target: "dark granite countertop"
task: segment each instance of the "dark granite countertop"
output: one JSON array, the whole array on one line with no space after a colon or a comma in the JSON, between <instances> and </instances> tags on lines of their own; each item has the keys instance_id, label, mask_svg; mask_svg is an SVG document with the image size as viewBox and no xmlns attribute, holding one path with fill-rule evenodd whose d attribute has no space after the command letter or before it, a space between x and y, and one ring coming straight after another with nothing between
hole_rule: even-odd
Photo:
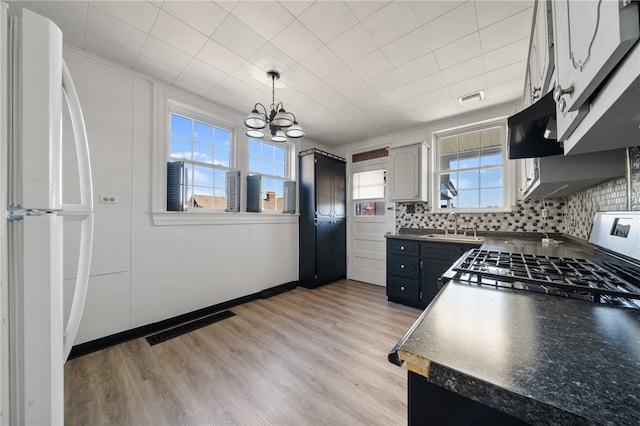
<instances>
[{"instance_id":1,"label":"dark granite countertop","mask_svg":"<svg viewBox=\"0 0 640 426\"><path fill-rule=\"evenodd\" d=\"M478 232L479 241L475 241L471 238L466 242L472 244L481 244L481 249L486 250L502 251L572 258L590 258L593 254L593 248L586 243L586 241L562 234L556 233L547 235L551 238L562 242L558 244L542 245L542 239L545 235L541 233L507 232ZM444 234L443 230L432 229L402 228L399 233L386 235L387 238L394 238L434 242L447 242L430 236L436 234Z\"/></svg>"},{"instance_id":2,"label":"dark granite countertop","mask_svg":"<svg viewBox=\"0 0 640 426\"><path fill-rule=\"evenodd\" d=\"M611 307L583 301L506 289L484 288L451 281L442 290L423 314L397 349L399 355L409 369L425 376L430 382L534 424L595 424L640 425L640 310Z\"/></svg>"},{"instance_id":3,"label":"dark granite countertop","mask_svg":"<svg viewBox=\"0 0 640 426\"><path fill-rule=\"evenodd\" d=\"M640 310L611 307L584 301L506 289L481 287L450 281L441 291L390 355L390 360L403 361L409 369L426 377L430 382L533 424L597 424L640 425ZM542 245L542 234L534 233L482 233L482 249L565 257L592 258L593 250L585 241L558 234L548 236L563 242L557 245ZM393 238L435 241L423 235L434 230L410 231L387 236Z\"/></svg>"}]
</instances>

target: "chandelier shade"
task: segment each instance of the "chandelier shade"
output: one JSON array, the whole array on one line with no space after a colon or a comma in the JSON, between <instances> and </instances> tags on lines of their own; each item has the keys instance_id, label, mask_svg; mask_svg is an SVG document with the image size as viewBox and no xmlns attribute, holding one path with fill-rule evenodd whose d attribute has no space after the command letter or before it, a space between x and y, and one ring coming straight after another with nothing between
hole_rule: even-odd
<instances>
[{"instance_id":1,"label":"chandelier shade","mask_svg":"<svg viewBox=\"0 0 640 426\"><path fill-rule=\"evenodd\" d=\"M252 138L257 138L255 139L263 138L264 136L264 132L260 129L248 128L246 132L246 135Z\"/></svg>"},{"instance_id":2,"label":"chandelier shade","mask_svg":"<svg viewBox=\"0 0 640 426\"><path fill-rule=\"evenodd\" d=\"M270 139L273 142L286 142L287 140L286 136L283 130L282 129L278 129L275 133Z\"/></svg>"},{"instance_id":3,"label":"chandelier shade","mask_svg":"<svg viewBox=\"0 0 640 426\"><path fill-rule=\"evenodd\" d=\"M257 105L245 120L244 124L249 128L254 129L260 129L264 128L266 124L265 115L257 111Z\"/></svg>"},{"instance_id":4,"label":"chandelier shade","mask_svg":"<svg viewBox=\"0 0 640 426\"><path fill-rule=\"evenodd\" d=\"M288 137L295 138L299 138L304 136L305 134L303 130L296 120L294 120L293 125L292 125L288 128L287 129L285 133Z\"/></svg>"},{"instance_id":5,"label":"chandelier shade","mask_svg":"<svg viewBox=\"0 0 640 426\"><path fill-rule=\"evenodd\" d=\"M262 131L268 124L271 136L270 140L274 142L286 142L288 138L299 138L306 135L298 123L294 114L286 111L282 102L275 103L275 80L280 78L280 74L276 71L268 71L267 76L271 78L272 84L272 100L269 113L262 103L256 103L254 108L244 121L244 123L247 128L246 135L253 138L263 138L266 133Z\"/></svg>"}]
</instances>

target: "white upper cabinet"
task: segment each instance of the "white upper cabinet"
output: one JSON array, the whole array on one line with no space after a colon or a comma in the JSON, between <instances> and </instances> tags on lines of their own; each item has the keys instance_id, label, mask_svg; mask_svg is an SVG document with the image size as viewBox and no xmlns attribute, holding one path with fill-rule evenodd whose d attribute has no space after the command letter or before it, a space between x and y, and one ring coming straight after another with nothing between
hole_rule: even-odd
<instances>
[{"instance_id":1,"label":"white upper cabinet","mask_svg":"<svg viewBox=\"0 0 640 426\"><path fill-rule=\"evenodd\" d=\"M388 181L389 194L392 201L428 201L428 147L425 142L416 144L389 149L389 183Z\"/></svg>"},{"instance_id":2,"label":"white upper cabinet","mask_svg":"<svg viewBox=\"0 0 640 426\"><path fill-rule=\"evenodd\" d=\"M533 184L537 176L537 165L536 163L538 159L534 158L527 158L519 160L520 174L520 198L526 194L529 189Z\"/></svg>"},{"instance_id":3,"label":"white upper cabinet","mask_svg":"<svg viewBox=\"0 0 640 426\"><path fill-rule=\"evenodd\" d=\"M557 105L558 139L565 140L588 112L590 98L609 74L629 50L640 35L638 20L638 6L636 2L603 0L558 0L552 2L553 10L555 63L557 74L557 84L554 90L554 97Z\"/></svg>"},{"instance_id":4,"label":"white upper cabinet","mask_svg":"<svg viewBox=\"0 0 640 426\"><path fill-rule=\"evenodd\" d=\"M529 63L528 72L529 86L526 90L530 91L529 95L531 104L538 100L548 92L554 65L551 11L551 5L549 1L540 1L535 3L534 12L534 17L532 29L529 53Z\"/></svg>"}]
</instances>

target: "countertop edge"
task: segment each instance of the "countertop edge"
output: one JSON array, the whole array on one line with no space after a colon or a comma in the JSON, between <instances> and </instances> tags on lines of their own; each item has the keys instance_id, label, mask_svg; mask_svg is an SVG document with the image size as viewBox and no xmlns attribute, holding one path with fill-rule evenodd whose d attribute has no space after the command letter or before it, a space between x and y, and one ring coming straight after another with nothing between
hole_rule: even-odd
<instances>
[{"instance_id":1,"label":"countertop edge","mask_svg":"<svg viewBox=\"0 0 640 426\"><path fill-rule=\"evenodd\" d=\"M511 391L432 361L428 361L429 365L428 375L422 374L418 371L410 370L422 375L433 384L500 411L518 418L533 425L564 424L599 425L599 423L580 415L535 399Z\"/></svg>"}]
</instances>

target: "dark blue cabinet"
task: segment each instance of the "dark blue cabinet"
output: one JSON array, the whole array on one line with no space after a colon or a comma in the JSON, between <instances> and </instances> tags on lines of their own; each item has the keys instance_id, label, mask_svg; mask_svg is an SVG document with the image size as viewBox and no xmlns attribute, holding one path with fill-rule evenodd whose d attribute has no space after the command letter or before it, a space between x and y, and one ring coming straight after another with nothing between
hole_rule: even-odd
<instances>
[{"instance_id":1,"label":"dark blue cabinet","mask_svg":"<svg viewBox=\"0 0 640 426\"><path fill-rule=\"evenodd\" d=\"M344 159L314 149L299 153L300 216L299 227L299 282L301 286L312 288L338 280L346 277L346 175Z\"/></svg>"}]
</instances>

